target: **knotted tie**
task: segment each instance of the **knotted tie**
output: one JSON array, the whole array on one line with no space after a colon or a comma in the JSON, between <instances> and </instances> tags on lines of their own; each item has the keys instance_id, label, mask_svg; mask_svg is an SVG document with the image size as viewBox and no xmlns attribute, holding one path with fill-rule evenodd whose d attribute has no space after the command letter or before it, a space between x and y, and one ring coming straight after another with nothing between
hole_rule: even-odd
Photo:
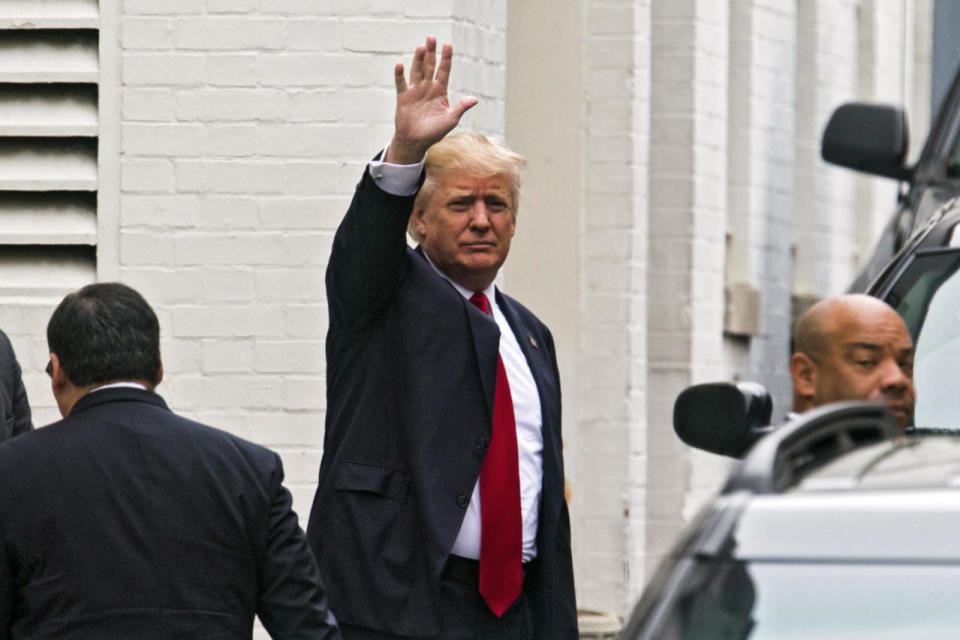
<instances>
[{"instance_id":1,"label":"knotted tie","mask_svg":"<svg viewBox=\"0 0 960 640\"><path fill-rule=\"evenodd\" d=\"M481 528L481 544L479 566L479 591L493 613L499 617L504 613L520 594L522 586L522 534L516 426L510 388L502 358L498 355L497 372L493 412L491 440L480 472ZM477 292L469 300L486 314L490 314L488 300L484 294Z\"/></svg>"}]
</instances>

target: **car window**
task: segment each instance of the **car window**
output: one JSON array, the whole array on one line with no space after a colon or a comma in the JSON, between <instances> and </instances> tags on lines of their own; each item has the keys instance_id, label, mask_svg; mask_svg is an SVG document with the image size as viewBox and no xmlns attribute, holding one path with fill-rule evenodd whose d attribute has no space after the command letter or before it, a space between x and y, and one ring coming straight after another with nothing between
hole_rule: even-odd
<instances>
[{"instance_id":1,"label":"car window","mask_svg":"<svg viewBox=\"0 0 960 640\"><path fill-rule=\"evenodd\" d=\"M885 298L904 318L915 344L914 377L916 392L915 422L917 426L960 430L960 393L956 393L960 380L960 272L960 249L941 249L919 254L914 258L890 293Z\"/></svg>"},{"instance_id":2,"label":"car window","mask_svg":"<svg viewBox=\"0 0 960 640\"><path fill-rule=\"evenodd\" d=\"M955 638L960 627L960 565L860 564L725 561L702 560L683 594L673 601L658 630L649 630L664 640L748 640L818 638L879 640L910 638L938 639Z\"/></svg>"}]
</instances>

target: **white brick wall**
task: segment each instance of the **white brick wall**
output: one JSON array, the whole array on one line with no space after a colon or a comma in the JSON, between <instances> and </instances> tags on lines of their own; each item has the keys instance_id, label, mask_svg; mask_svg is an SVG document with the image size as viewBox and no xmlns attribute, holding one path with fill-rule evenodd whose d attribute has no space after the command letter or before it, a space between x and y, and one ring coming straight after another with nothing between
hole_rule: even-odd
<instances>
[{"instance_id":1,"label":"white brick wall","mask_svg":"<svg viewBox=\"0 0 960 640\"><path fill-rule=\"evenodd\" d=\"M697 485L714 486L717 472L704 469L715 465L702 456L691 456L690 450L679 442L672 429L672 399L687 384L715 379L720 375L726 199L727 102L728 10L726 2L711 3L688 0L671 3L654 3L652 11L652 70L651 95L649 268L647 318L649 357L649 382L646 495L646 556L643 570L648 578L688 515L688 492Z\"/></svg>"},{"instance_id":2,"label":"white brick wall","mask_svg":"<svg viewBox=\"0 0 960 640\"><path fill-rule=\"evenodd\" d=\"M787 366L790 323L791 220L794 213L793 193L795 76L797 48L797 19L795 7L765 0L737 0L731 4L730 118L728 124L730 150L727 160L729 172L727 221L727 284L746 283L759 292L761 303L759 331L749 338L726 338L728 378L761 381L775 397L776 416L782 417L789 408L791 393Z\"/></svg>"},{"instance_id":3,"label":"white brick wall","mask_svg":"<svg viewBox=\"0 0 960 640\"><path fill-rule=\"evenodd\" d=\"M798 4L798 35L797 77L798 87L795 120L795 145L797 156L795 171L794 201L797 214L792 221L796 253L792 288L795 293L824 295L842 292L854 275L850 242L853 232L853 172L825 166L819 159L819 142L823 127L835 106L856 98L857 33L856 3L851 0L812 0Z\"/></svg>"}]
</instances>

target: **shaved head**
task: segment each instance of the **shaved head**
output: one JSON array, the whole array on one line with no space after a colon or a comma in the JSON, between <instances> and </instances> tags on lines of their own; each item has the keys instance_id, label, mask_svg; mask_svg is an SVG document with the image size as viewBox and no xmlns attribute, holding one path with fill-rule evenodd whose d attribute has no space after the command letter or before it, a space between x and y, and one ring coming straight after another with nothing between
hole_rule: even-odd
<instances>
[{"instance_id":1,"label":"shaved head","mask_svg":"<svg viewBox=\"0 0 960 640\"><path fill-rule=\"evenodd\" d=\"M859 317L874 314L882 316L892 314L898 316L895 310L880 299L864 294L845 294L826 298L812 305L800 318L796 324L794 332L794 351L822 357L828 350L842 323L854 321Z\"/></svg>"},{"instance_id":2,"label":"shaved head","mask_svg":"<svg viewBox=\"0 0 960 640\"><path fill-rule=\"evenodd\" d=\"M888 404L902 426L911 425L915 394L912 377L913 361L913 346L906 326L897 312L883 301L864 294L845 294L824 299L808 309L796 323L790 367L794 390L793 411L800 412L834 401L860 399L879 399Z\"/></svg>"}]
</instances>

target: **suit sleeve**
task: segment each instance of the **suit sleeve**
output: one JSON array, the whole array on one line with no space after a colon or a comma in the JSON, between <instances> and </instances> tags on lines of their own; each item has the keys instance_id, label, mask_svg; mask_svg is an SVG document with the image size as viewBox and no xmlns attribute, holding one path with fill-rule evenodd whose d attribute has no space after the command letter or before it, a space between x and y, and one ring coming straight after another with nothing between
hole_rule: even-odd
<instances>
[{"instance_id":1,"label":"suit sleeve","mask_svg":"<svg viewBox=\"0 0 960 640\"><path fill-rule=\"evenodd\" d=\"M0 394L0 406L4 397L9 399L13 422L12 435L17 435L33 429L31 411L22 378L22 370L17 360L11 343L6 335L0 331L0 373L0 383L4 384Z\"/></svg>"},{"instance_id":2,"label":"suit sleeve","mask_svg":"<svg viewBox=\"0 0 960 640\"><path fill-rule=\"evenodd\" d=\"M11 636L11 623L13 600L13 579L8 555L5 550L0 557L0 640L8 640Z\"/></svg>"},{"instance_id":3,"label":"suit sleeve","mask_svg":"<svg viewBox=\"0 0 960 640\"><path fill-rule=\"evenodd\" d=\"M332 328L362 330L369 326L387 305L403 281L405 274L406 246L406 227L416 196L395 196L381 190L365 170L346 215L336 232L326 275L327 296Z\"/></svg>"},{"instance_id":4,"label":"suit sleeve","mask_svg":"<svg viewBox=\"0 0 960 640\"><path fill-rule=\"evenodd\" d=\"M22 379L22 371L18 362L14 359L14 387L13 394L14 422L13 435L17 435L33 429L32 416L26 391Z\"/></svg>"},{"instance_id":5,"label":"suit sleeve","mask_svg":"<svg viewBox=\"0 0 960 640\"><path fill-rule=\"evenodd\" d=\"M265 541L258 561L259 587L257 613L268 632L276 640L339 640L340 636L335 618L329 609L326 595L315 560L307 545L304 533L292 508L292 500L289 491L282 485L283 473L280 457L273 453L275 467L270 480L271 500L266 526Z\"/></svg>"}]
</instances>

